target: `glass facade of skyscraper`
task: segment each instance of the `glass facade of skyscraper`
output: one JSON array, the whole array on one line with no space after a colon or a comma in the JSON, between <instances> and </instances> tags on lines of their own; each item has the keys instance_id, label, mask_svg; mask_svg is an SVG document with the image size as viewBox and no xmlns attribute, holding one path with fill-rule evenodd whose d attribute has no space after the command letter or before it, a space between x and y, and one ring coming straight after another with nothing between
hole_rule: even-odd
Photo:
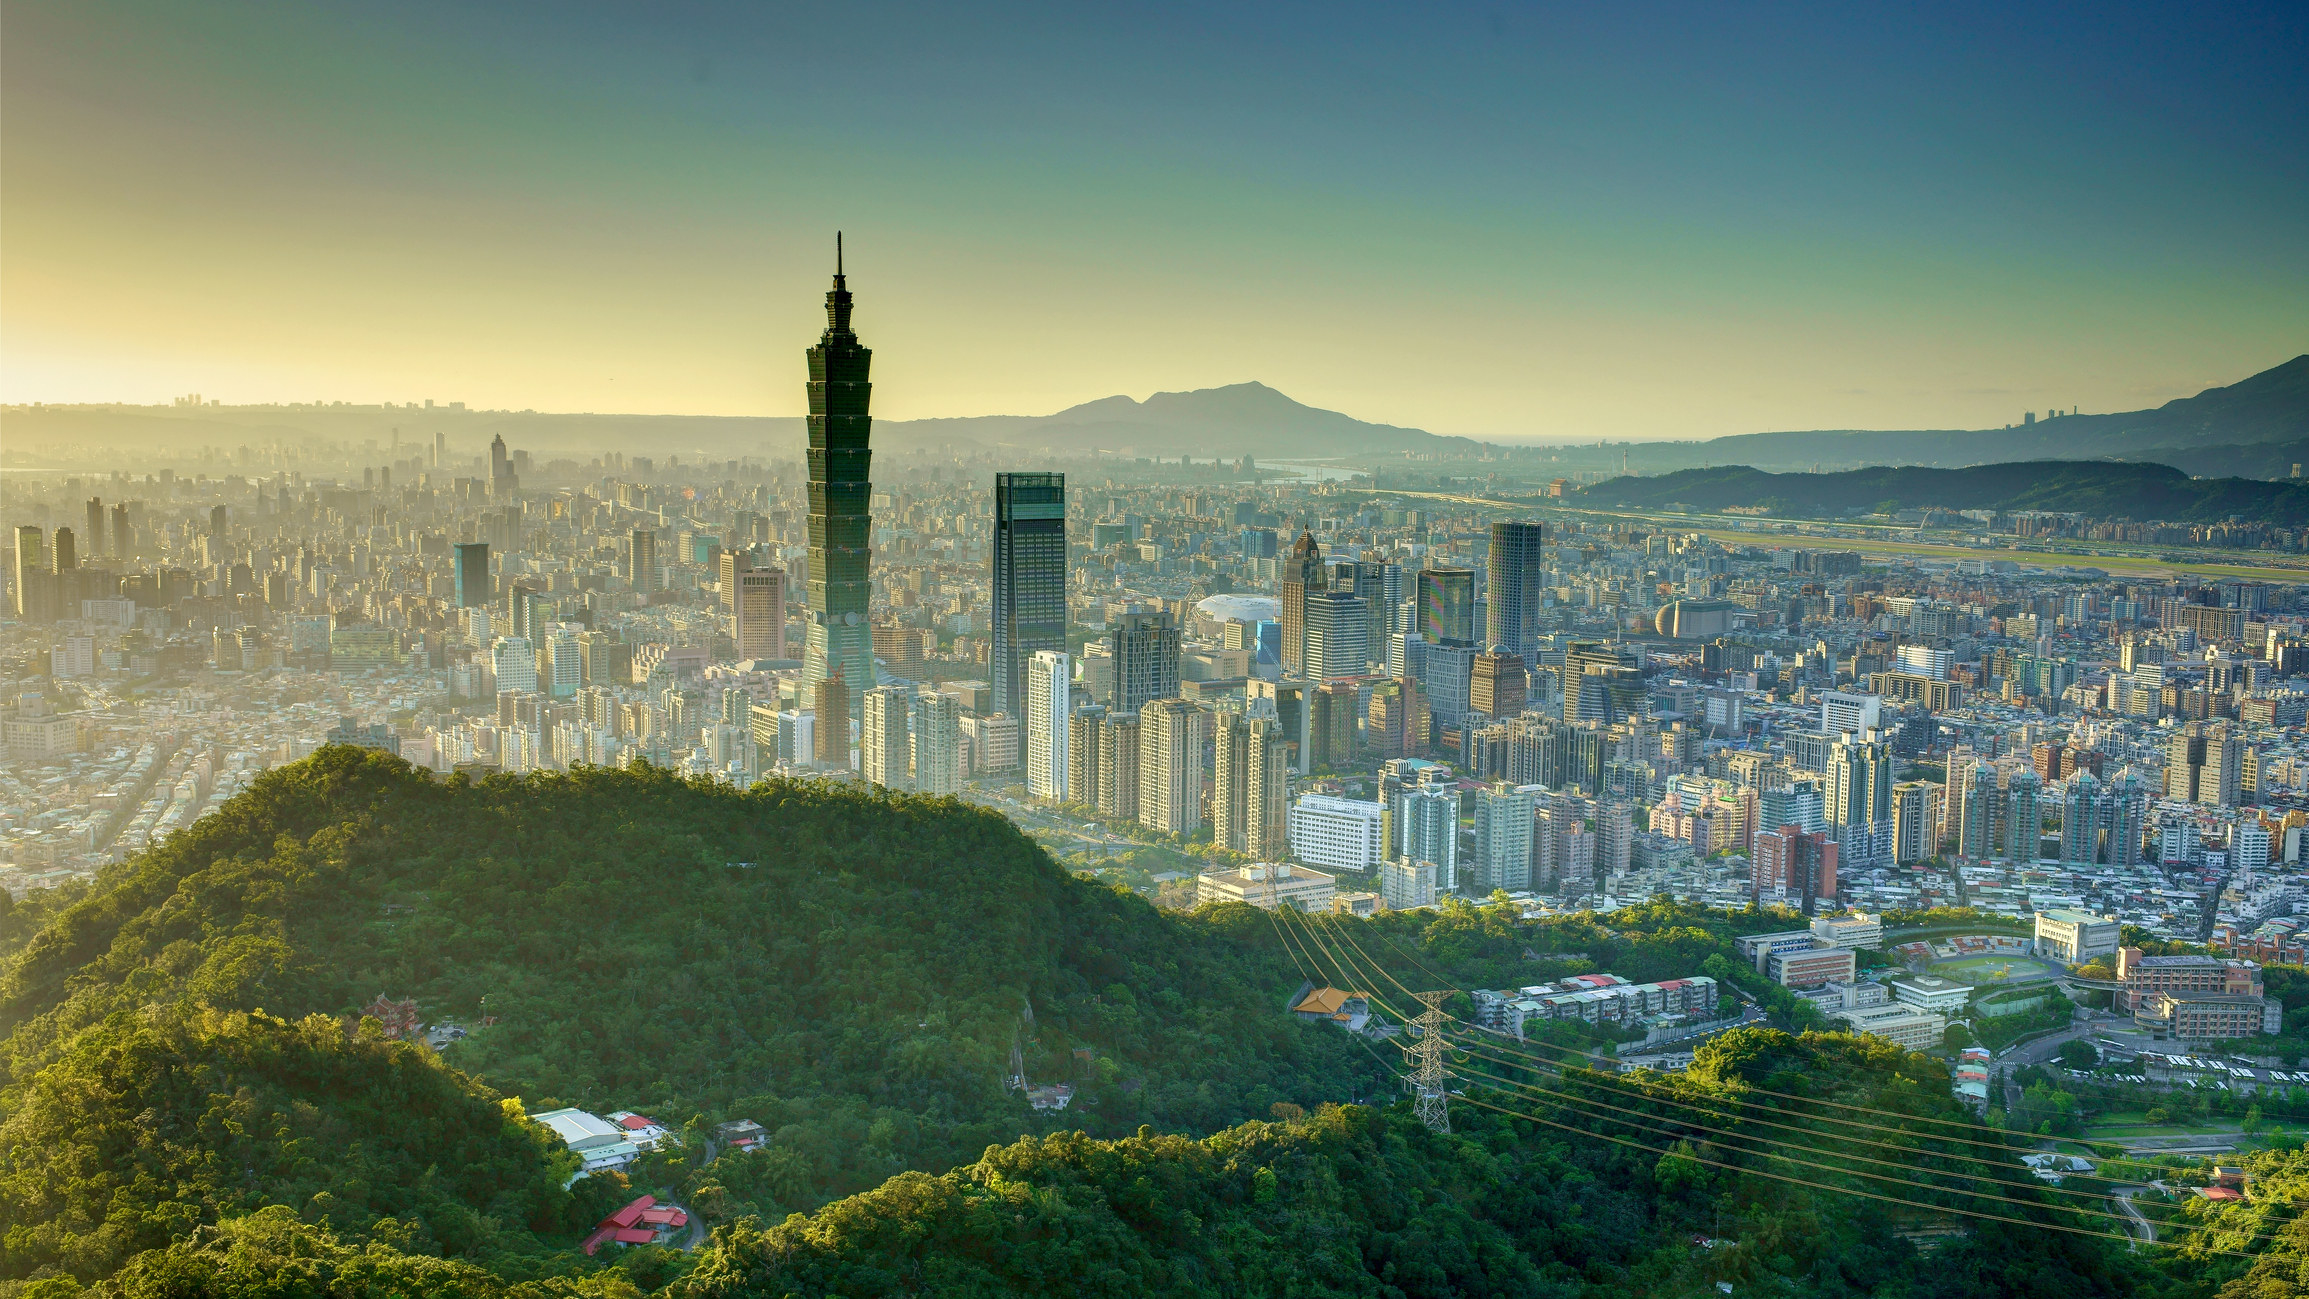
<instances>
[{"instance_id":1,"label":"glass facade of skyscraper","mask_svg":"<svg viewBox=\"0 0 2309 1299\"><path fill-rule=\"evenodd\" d=\"M1065 477L1058 473L999 473L995 485L995 523L992 560L992 616L990 658L993 711L1014 716L1023 714L1028 666L1035 652L1066 649L1066 590Z\"/></svg>"}]
</instances>

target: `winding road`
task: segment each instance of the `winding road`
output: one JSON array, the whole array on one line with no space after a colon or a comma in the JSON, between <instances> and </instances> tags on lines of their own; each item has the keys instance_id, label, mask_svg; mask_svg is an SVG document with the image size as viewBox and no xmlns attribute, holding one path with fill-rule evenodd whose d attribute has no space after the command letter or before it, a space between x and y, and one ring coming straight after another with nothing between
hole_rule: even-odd
<instances>
[{"instance_id":1,"label":"winding road","mask_svg":"<svg viewBox=\"0 0 2309 1299\"><path fill-rule=\"evenodd\" d=\"M2140 1244L2153 1244L2156 1239L2154 1225L2134 1206L2133 1197L2151 1188L2140 1185L2128 1185L2115 1188L2111 1193L2127 1223L2126 1231L2136 1237L2136 1243L2128 1248L2137 1253Z\"/></svg>"}]
</instances>

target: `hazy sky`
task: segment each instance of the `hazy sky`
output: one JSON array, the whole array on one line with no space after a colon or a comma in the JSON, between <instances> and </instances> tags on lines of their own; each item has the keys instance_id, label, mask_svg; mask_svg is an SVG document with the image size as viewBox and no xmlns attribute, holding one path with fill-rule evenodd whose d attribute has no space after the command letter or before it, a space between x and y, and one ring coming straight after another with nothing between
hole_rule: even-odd
<instances>
[{"instance_id":1,"label":"hazy sky","mask_svg":"<svg viewBox=\"0 0 2309 1299\"><path fill-rule=\"evenodd\" d=\"M737 4L124 3L8 0L0 42L0 400L442 400L541 410L795 414L839 227L885 417L1044 412L1096 397L1262 380L1302 400L1370 419L1484 437L1686 437L1781 428L1996 426L2031 408L2131 409L2239 378L2309 349L2309 8L2193 5L1654 6Z\"/></svg>"}]
</instances>

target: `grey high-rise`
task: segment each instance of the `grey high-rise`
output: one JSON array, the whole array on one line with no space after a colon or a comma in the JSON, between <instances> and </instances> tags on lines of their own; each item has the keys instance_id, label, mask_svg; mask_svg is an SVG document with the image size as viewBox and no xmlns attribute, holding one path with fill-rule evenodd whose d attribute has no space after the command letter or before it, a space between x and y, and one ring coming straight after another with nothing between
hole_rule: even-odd
<instances>
[{"instance_id":1,"label":"grey high-rise","mask_svg":"<svg viewBox=\"0 0 2309 1299\"><path fill-rule=\"evenodd\" d=\"M825 300L828 324L818 345L808 350L808 621L803 684L808 690L837 675L844 679L851 715L859 712L862 693L875 682L869 613L870 590L870 350L861 346L851 326L852 296L847 289L837 240L837 271Z\"/></svg>"},{"instance_id":2,"label":"grey high-rise","mask_svg":"<svg viewBox=\"0 0 2309 1299\"><path fill-rule=\"evenodd\" d=\"M1150 700L1179 696L1181 688L1181 633L1169 613L1126 613L1108 634L1114 677L1112 711L1133 716Z\"/></svg>"},{"instance_id":3,"label":"grey high-rise","mask_svg":"<svg viewBox=\"0 0 2309 1299\"><path fill-rule=\"evenodd\" d=\"M1028 667L1037 651L1066 651L1066 586L1065 481L1063 473L998 473L995 484L995 527L992 558L992 603L990 661L993 711L1015 717L1024 716Z\"/></svg>"},{"instance_id":4,"label":"grey high-rise","mask_svg":"<svg viewBox=\"0 0 2309 1299\"><path fill-rule=\"evenodd\" d=\"M456 607L487 607L491 600L490 548L486 542L458 543L455 547L454 595Z\"/></svg>"},{"instance_id":5,"label":"grey high-rise","mask_svg":"<svg viewBox=\"0 0 2309 1299\"><path fill-rule=\"evenodd\" d=\"M1527 665L1536 663L1539 611L1543 597L1544 567L1541 523L1505 521L1492 523L1487 561L1488 585L1486 642L1523 658Z\"/></svg>"}]
</instances>

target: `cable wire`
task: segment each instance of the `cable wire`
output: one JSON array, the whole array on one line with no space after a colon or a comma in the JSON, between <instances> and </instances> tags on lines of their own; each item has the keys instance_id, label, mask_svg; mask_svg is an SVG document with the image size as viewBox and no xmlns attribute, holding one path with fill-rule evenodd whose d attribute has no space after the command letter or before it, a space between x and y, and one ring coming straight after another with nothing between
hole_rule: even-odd
<instances>
[{"instance_id":1,"label":"cable wire","mask_svg":"<svg viewBox=\"0 0 2309 1299\"><path fill-rule=\"evenodd\" d=\"M1591 1097L1580 1096L1506 1079L1469 1068L1466 1073L1506 1087L1534 1094L1552 1103L1582 1113L1596 1120L1666 1135L1667 1131L1579 1108L1583 1105L1694 1129L1728 1139L1838 1159L1845 1159L1887 1167L1908 1169L1912 1166L1863 1155L1826 1150L1807 1143L1793 1142L1742 1132L1735 1132L1681 1118L1628 1109ZM1848 1176L1871 1178L1946 1194L1956 1194L2027 1207L2046 1207L2039 1201L2023 1201L1991 1192L1944 1186L1799 1159L1765 1150L1751 1150L1734 1146L1739 1153L1779 1159ZM1744 1116L1722 1114L1713 1107L1695 1102L1668 1098L1611 1084L1598 1077L1565 1080L1570 1082L1603 1088L1636 1099L1696 1111L1721 1121L1749 1123L1819 1136L1842 1136ZM1937 1168L1922 1171L1978 1183L2026 1191L2035 1194L2055 1193L2097 1200L2105 1198L2100 1192L2070 1189L2031 1182L2017 1182L1984 1174ZM1967 1158L1957 1153L1901 1146L1854 1137L1844 1137L1849 1142L1893 1150L1912 1157L1929 1156L1944 1159ZM1351 964L1320 936L1321 927L1302 915L1301 922L1307 926L1307 937L1329 954L1338 969ZM1521 1067L1516 1061L1504 1061L1470 1049L1463 1037L1457 1044L1462 1053L1490 1063ZM1900 1129L1876 1129L1901 1133L1922 1140L1958 1140L1931 1133L1915 1133ZM1400 989L1401 983L1364 952L1364 959ZM1562 1066L1533 1057L1519 1057L1524 1064L1553 1066L1561 1077ZM2013 1148L1999 1143L1971 1142L2009 1153ZM2248 1238L2275 1239L2271 1234L2248 1232ZM2069 1207L2069 1211L2082 1214L2106 1212ZM1823 1121L1850 1124L1854 1121L1822 1117ZM1398 1008L1387 1006L1391 1013L1403 1014ZM2104 1182L2116 1179L2095 1178ZM1377 998L1386 1006L1384 997Z\"/></svg>"}]
</instances>

